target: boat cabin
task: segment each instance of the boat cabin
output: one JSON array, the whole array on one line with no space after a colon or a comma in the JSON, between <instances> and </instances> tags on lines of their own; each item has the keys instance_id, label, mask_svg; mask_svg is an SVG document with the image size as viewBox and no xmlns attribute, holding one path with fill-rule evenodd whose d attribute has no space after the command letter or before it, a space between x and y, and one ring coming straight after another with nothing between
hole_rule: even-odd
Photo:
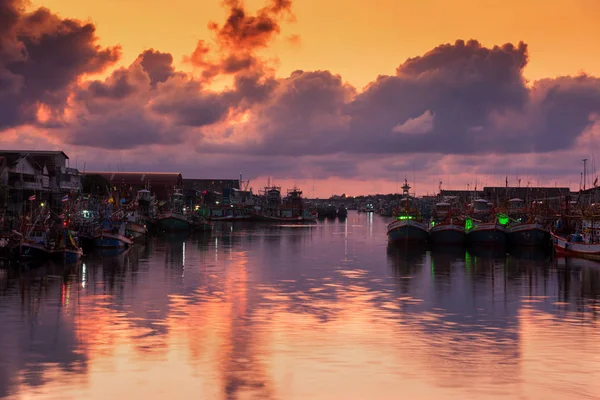
<instances>
[{"instance_id":1,"label":"boat cabin","mask_svg":"<svg viewBox=\"0 0 600 400\"><path fill-rule=\"evenodd\" d=\"M151 201L151 193L149 190L143 189L138 191L137 192L137 200L140 201L140 200L145 201Z\"/></svg>"},{"instance_id":2,"label":"boat cabin","mask_svg":"<svg viewBox=\"0 0 600 400\"><path fill-rule=\"evenodd\" d=\"M171 206L171 211L175 213L184 214L186 210L185 209L185 198L181 191L177 190L171 195L171 201L170 208Z\"/></svg>"},{"instance_id":3,"label":"boat cabin","mask_svg":"<svg viewBox=\"0 0 600 400\"><path fill-rule=\"evenodd\" d=\"M509 200L509 211L512 213L521 212L525 205L525 203L522 199L516 198L514 198Z\"/></svg>"},{"instance_id":4,"label":"boat cabin","mask_svg":"<svg viewBox=\"0 0 600 400\"><path fill-rule=\"evenodd\" d=\"M435 205L435 213L438 218L441 218L446 217L449 215L451 208L451 204L446 202L440 202Z\"/></svg>"},{"instance_id":5,"label":"boat cabin","mask_svg":"<svg viewBox=\"0 0 600 400\"><path fill-rule=\"evenodd\" d=\"M483 199L477 199L472 203L473 211L476 213L486 213L490 211L490 204L487 200Z\"/></svg>"}]
</instances>

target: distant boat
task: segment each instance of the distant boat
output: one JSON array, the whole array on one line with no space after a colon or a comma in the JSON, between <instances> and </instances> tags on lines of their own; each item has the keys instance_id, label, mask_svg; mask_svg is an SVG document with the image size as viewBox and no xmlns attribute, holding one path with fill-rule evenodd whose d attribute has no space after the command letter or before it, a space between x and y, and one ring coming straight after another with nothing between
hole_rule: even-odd
<instances>
[{"instance_id":1,"label":"distant boat","mask_svg":"<svg viewBox=\"0 0 600 400\"><path fill-rule=\"evenodd\" d=\"M372 203L368 203L365 205L364 212L369 213L375 212L374 211L374 205Z\"/></svg>"},{"instance_id":2,"label":"distant boat","mask_svg":"<svg viewBox=\"0 0 600 400\"><path fill-rule=\"evenodd\" d=\"M338 207L337 212L337 216L342 219L345 218L347 218L348 212L348 210L344 204L340 204Z\"/></svg>"},{"instance_id":3,"label":"distant boat","mask_svg":"<svg viewBox=\"0 0 600 400\"><path fill-rule=\"evenodd\" d=\"M169 204L169 209L158 216L158 225L160 229L167 231L186 231L191 229L191 222L189 218L185 213L185 207L184 196L179 189L176 189L171 196Z\"/></svg>"},{"instance_id":4,"label":"distant boat","mask_svg":"<svg viewBox=\"0 0 600 400\"><path fill-rule=\"evenodd\" d=\"M311 212L305 205L302 196L302 191L295 187L289 191L284 199L281 198L281 188L274 186L265 188L262 205L258 207L253 216L253 220L268 222L309 222L317 220L317 215Z\"/></svg>"},{"instance_id":5,"label":"distant boat","mask_svg":"<svg viewBox=\"0 0 600 400\"><path fill-rule=\"evenodd\" d=\"M322 205L317 209L317 213L319 218L335 218L337 215L337 210L335 206L331 204L325 204L327 205Z\"/></svg>"},{"instance_id":6,"label":"distant boat","mask_svg":"<svg viewBox=\"0 0 600 400\"><path fill-rule=\"evenodd\" d=\"M405 179L405 183L402 187L404 196L394 214L395 221L389 224L387 233L389 242L402 243L416 243L423 244L427 242L428 236L428 227L421 217L417 209L413 206L409 192L410 187Z\"/></svg>"}]
</instances>

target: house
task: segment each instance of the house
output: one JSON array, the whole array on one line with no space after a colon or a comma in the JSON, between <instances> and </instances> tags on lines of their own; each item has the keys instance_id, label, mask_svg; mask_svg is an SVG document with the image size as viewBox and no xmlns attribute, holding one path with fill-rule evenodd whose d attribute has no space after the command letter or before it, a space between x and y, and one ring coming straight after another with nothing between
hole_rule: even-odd
<instances>
[{"instance_id":1,"label":"house","mask_svg":"<svg viewBox=\"0 0 600 400\"><path fill-rule=\"evenodd\" d=\"M69 158L64 152L59 151L6 150L8 151L0 151L0 156L5 159L5 168L11 169L10 175L6 181L10 181L15 184L8 186L18 190L31 190L60 193L71 192L79 192L81 189L81 181L79 172L77 169L69 167ZM23 158L27 160L27 163L22 162Z\"/></svg>"}]
</instances>

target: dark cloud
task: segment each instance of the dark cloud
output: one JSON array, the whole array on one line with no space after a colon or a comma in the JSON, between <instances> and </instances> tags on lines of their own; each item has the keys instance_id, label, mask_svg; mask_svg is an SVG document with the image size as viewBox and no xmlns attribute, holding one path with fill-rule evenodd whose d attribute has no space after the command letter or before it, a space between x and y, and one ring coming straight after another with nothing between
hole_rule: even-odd
<instances>
[{"instance_id":1,"label":"dark cloud","mask_svg":"<svg viewBox=\"0 0 600 400\"><path fill-rule=\"evenodd\" d=\"M254 106L252 126L243 127L259 133L260 137L238 145L239 151L250 151L259 154L287 154L291 155L324 154L339 152L366 154L444 153L459 154L503 152L516 153L536 151L547 152L571 146L592 123L591 116L600 112L598 79L586 76L557 78L539 82L528 88L522 73L527 61L527 46L522 43L516 46L510 44L486 48L475 40L442 45L420 57L409 59L398 67L396 75L379 77L358 94L339 77L325 71L293 73L289 78L281 80L268 99Z\"/></svg>"},{"instance_id":2,"label":"dark cloud","mask_svg":"<svg viewBox=\"0 0 600 400\"><path fill-rule=\"evenodd\" d=\"M239 0L226 0L225 3L229 9L229 15L225 23L221 26L215 23L211 23L209 27L216 33L217 41L222 47L234 50L245 51L263 47L266 47L274 35L280 33L280 26L278 20L283 13L291 12L291 0L272 0L269 5L259 10L256 16L252 16L247 14Z\"/></svg>"},{"instance_id":3,"label":"dark cloud","mask_svg":"<svg viewBox=\"0 0 600 400\"><path fill-rule=\"evenodd\" d=\"M159 144L170 145L182 143L182 132L170 130L164 122L141 108L124 104L119 108L111 108L108 115L101 113L91 113L84 115L79 115L79 120L70 127L68 140L71 144L96 148L115 149L129 149L140 146L140 142L146 145Z\"/></svg>"},{"instance_id":4,"label":"dark cloud","mask_svg":"<svg viewBox=\"0 0 600 400\"><path fill-rule=\"evenodd\" d=\"M164 82L169 78L174 75L175 71L173 65L173 56L169 53L164 53L151 49L143 52L139 57L140 64L146 72L150 78L152 86L159 82Z\"/></svg>"},{"instance_id":5,"label":"dark cloud","mask_svg":"<svg viewBox=\"0 0 600 400\"><path fill-rule=\"evenodd\" d=\"M213 124L223 119L232 105L232 97L230 92L223 92L219 93L203 90L199 82L192 80L171 80L164 84L160 91L153 100L152 109L158 114L171 117L176 124L194 127L199 127Z\"/></svg>"},{"instance_id":6,"label":"dark cloud","mask_svg":"<svg viewBox=\"0 0 600 400\"><path fill-rule=\"evenodd\" d=\"M211 79L220 74L234 74L244 71L260 71L264 69L264 62L256 56L256 51L267 46L280 31L280 19L286 14L291 16L291 0L271 0L268 5L258 10L256 15L249 15L243 6L241 0L226 0L224 3L228 9L229 14L224 24L220 25L214 22L209 23L209 29L214 32L217 47L214 53L215 59L211 59L211 47L203 40L198 41L196 48L192 54L183 59L203 70L202 76L206 79Z\"/></svg>"},{"instance_id":7,"label":"dark cloud","mask_svg":"<svg viewBox=\"0 0 600 400\"><path fill-rule=\"evenodd\" d=\"M96 44L95 27L91 24L69 19L62 19L42 7L30 13L23 12L21 3L17 1L0 0L0 102L0 127L7 127L25 123L35 122L38 107L43 104L56 115L63 112L72 87L80 77L86 74L101 72L116 61L119 55L118 47L102 48Z\"/></svg>"}]
</instances>

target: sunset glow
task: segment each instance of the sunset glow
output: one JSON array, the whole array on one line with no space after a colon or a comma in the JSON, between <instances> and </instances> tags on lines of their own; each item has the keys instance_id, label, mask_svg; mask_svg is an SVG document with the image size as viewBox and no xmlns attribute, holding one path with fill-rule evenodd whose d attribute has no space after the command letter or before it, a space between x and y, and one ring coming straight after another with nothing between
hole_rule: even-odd
<instances>
[{"instance_id":1,"label":"sunset glow","mask_svg":"<svg viewBox=\"0 0 600 400\"><path fill-rule=\"evenodd\" d=\"M2 22L0 61L0 131L1 148L63 149L70 157L86 163L88 169L103 170L120 163L132 171L181 171L185 177L248 177L255 190L272 178L287 186L300 182L305 192L321 197L344 192L351 195L395 191L397 179L409 178L421 195L436 190L439 183L454 188L517 180L578 188L582 158L595 159L600 122L600 60L595 48L600 32L600 3L590 0L522 1L381 1L362 2L302 0L190 1L79 2L71 0L34 1L26 6L20 0L1 0Z\"/></svg>"}]
</instances>

